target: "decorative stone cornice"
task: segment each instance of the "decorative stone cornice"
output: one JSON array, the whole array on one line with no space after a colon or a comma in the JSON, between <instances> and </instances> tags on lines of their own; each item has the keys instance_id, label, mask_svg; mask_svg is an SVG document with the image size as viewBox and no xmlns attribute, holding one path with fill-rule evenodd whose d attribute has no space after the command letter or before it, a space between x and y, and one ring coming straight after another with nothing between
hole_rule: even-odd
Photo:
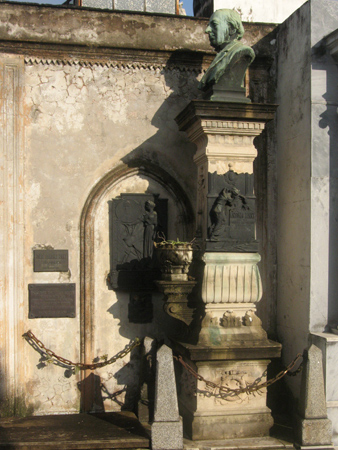
<instances>
[{"instance_id":1,"label":"decorative stone cornice","mask_svg":"<svg viewBox=\"0 0 338 450\"><path fill-rule=\"evenodd\" d=\"M65 58L61 59L51 58L43 58L31 56L27 56L23 59L26 65L64 66L96 67L109 67L121 69L136 70L144 69L145 70L162 70L164 69L168 71L173 70L179 70L182 72L189 72L199 74L202 70L198 68L194 67L185 66L177 64L170 65L163 63L155 63L153 64L141 62L135 62L109 61L82 60Z\"/></svg>"}]
</instances>

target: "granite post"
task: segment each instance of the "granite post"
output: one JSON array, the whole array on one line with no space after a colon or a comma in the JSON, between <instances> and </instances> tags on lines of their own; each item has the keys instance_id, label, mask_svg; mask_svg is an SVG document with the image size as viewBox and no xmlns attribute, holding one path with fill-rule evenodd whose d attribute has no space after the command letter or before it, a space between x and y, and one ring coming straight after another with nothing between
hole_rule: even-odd
<instances>
[{"instance_id":1,"label":"granite post","mask_svg":"<svg viewBox=\"0 0 338 450\"><path fill-rule=\"evenodd\" d=\"M243 388L259 380L263 383L266 379L266 370L271 358L280 356L281 345L269 340L256 313L256 306L262 296L262 285L258 265L260 258L256 236L256 213L253 166L257 153L253 140L263 132L266 122L274 117L276 106L247 103L234 103L194 99L176 119L181 131L185 131L197 147L194 159L198 169L197 194L197 241L203 253L202 262L204 266L201 296L205 307L205 316L202 322L197 343L177 344L178 350L199 375L212 382L234 389ZM219 391L208 389L203 381L197 380L182 370L179 397L180 412L183 417L185 431L192 440L267 436L273 423L271 412L266 404L266 389L260 390L260 395L245 393L221 395Z\"/></svg>"},{"instance_id":2,"label":"granite post","mask_svg":"<svg viewBox=\"0 0 338 450\"><path fill-rule=\"evenodd\" d=\"M168 346L164 345L157 352L156 384L155 387L155 402L154 421L151 428L151 441L153 450L178 450L183 449L183 429L182 422L179 415L173 359L172 351Z\"/></svg>"},{"instance_id":3,"label":"granite post","mask_svg":"<svg viewBox=\"0 0 338 450\"><path fill-rule=\"evenodd\" d=\"M297 448L302 449L321 449L326 450L333 449L332 442L332 423L327 417L327 413L322 358L322 351L316 346L313 343L305 356L304 367L302 375L301 393L296 424L297 422L296 432Z\"/></svg>"}]
</instances>

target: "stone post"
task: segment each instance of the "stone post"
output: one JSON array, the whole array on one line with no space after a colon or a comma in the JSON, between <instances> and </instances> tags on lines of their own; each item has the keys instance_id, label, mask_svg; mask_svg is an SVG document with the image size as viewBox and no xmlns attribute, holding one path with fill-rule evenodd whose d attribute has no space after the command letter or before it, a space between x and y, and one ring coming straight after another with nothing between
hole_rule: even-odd
<instances>
[{"instance_id":1,"label":"stone post","mask_svg":"<svg viewBox=\"0 0 338 450\"><path fill-rule=\"evenodd\" d=\"M182 423L179 415L177 398L175 377L172 350L164 344L157 352L156 382L155 389L155 402L154 421L151 428L151 441L153 450L178 450L183 449L183 432Z\"/></svg>"},{"instance_id":2,"label":"stone post","mask_svg":"<svg viewBox=\"0 0 338 450\"><path fill-rule=\"evenodd\" d=\"M303 450L308 449L328 450L334 448L332 445L332 423L327 417L326 398L325 394L322 355L321 349L312 344L305 357L303 373L302 374L301 393L298 411L296 433L297 443L297 447Z\"/></svg>"},{"instance_id":3,"label":"stone post","mask_svg":"<svg viewBox=\"0 0 338 450\"><path fill-rule=\"evenodd\" d=\"M258 265L260 258L256 236L256 211L254 185L253 163L257 155L253 140L263 132L266 122L274 117L276 105L262 105L247 103L234 103L200 100L194 100L176 119L180 130L185 131L197 147L194 159L198 169L197 194L197 239L203 251L204 270L201 295L205 308L205 316L202 322L197 344L180 344L179 350L198 373L208 380L235 389L247 386L259 379L263 382L266 378L266 370L271 358L280 356L281 344L269 341L256 314L256 305L262 297L262 285ZM220 395L218 391L211 392L202 381L197 381L183 371L179 398L185 429L192 439L219 439L261 436L267 435L273 423L270 411L266 405L266 389L261 390L259 394L238 394Z\"/></svg>"}]
</instances>

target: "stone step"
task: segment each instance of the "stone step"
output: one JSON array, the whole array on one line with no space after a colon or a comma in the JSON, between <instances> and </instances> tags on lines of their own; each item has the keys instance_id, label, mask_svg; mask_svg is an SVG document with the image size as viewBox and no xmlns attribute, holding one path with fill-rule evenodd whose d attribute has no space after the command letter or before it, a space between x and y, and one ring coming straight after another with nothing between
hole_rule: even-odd
<instances>
[{"instance_id":1,"label":"stone step","mask_svg":"<svg viewBox=\"0 0 338 450\"><path fill-rule=\"evenodd\" d=\"M21 450L83 450L106 449L150 449L150 440L147 432L141 425L133 413L127 412L116 412L101 414L83 414L40 416L21 418L0 418L0 449Z\"/></svg>"},{"instance_id":2,"label":"stone step","mask_svg":"<svg viewBox=\"0 0 338 450\"><path fill-rule=\"evenodd\" d=\"M294 445L290 442L279 439L272 437L261 437L259 438L248 438L232 439L220 440L210 441L212 440L204 441L191 441L184 438L184 449L187 450L279 450L294 449Z\"/></svg>"}]
</instances>

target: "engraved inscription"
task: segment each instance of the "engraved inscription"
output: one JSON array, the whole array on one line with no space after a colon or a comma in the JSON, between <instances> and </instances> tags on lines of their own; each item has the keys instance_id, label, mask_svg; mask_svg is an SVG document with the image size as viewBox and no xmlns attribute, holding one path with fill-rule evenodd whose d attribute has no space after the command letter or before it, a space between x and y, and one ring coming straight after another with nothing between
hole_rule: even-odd
<instances>
[{"instance_id":1,"label":"engraved inscription","mask_svg":"<svg viewBox=\"0 0 338 450\"><path fill-rule=\"evenodd\" d=\"M74 318L76 314L76 285L73 283L69 283L65 284L28 284L29 296L29 319L38 318L56 318L69 317Z\"/></svg>"},{"instance_id":2,"label":"engraved inscription","mask_svg":"<svg viewBox=\"0 0 338 450\"><path fill-rule=\"evenodd\" d=\"M68 250L34 250L34 272L68 272Z\"/></svg>"}]
</instances>

